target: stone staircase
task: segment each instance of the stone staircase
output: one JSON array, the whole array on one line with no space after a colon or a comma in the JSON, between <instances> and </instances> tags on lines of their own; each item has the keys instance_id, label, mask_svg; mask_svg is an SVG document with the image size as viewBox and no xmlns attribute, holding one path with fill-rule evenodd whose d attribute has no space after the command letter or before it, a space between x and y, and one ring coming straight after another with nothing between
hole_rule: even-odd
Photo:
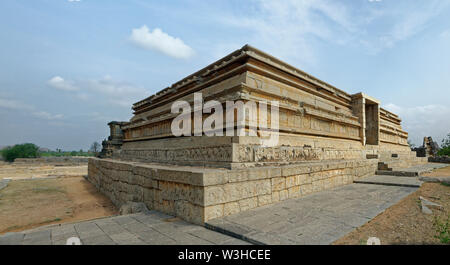
<instances>
[{"instance_id":1,"label":"stone staircase","mask_svg":"<svg viewBox=\"0 0 450 265\"><path fill-rule=\"evenodd\" d=\"M424 173L432 171L435 169L449 166L448 164L438 163L428 163L427 158L425 157L416 157L416 152L410 152L397 153L391 152L384 152L376 154L372 154L368 155L367 159L373 159L378 158L378 168L376 171L375 175L365 177L355 180L354 183L367 184L408 187L413 188L417 188L421 186L423 182L418 178Z\"/></svg>"},{"instance_id":2,"label":"stone staircase","mask_svg":"<svg viewBox=\"0 0 450 265\"><path fill-rule=\"evenodd\" d=\"M431 170L427 168L421 169L420 166L428 163L427 157L416 157L416 151L412 151L410 152L381 152L379 155L378 170L376 171L376 175L382 175L405 176L417 176L421 173ZM418 166L420 168L413 168Z\"/></svg>"}]
</instances>

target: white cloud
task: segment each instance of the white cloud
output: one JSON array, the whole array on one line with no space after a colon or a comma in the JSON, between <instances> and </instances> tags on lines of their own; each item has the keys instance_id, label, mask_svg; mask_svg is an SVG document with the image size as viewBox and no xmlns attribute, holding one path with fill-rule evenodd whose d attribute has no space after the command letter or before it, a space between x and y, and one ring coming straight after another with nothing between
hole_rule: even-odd
<instances>
[{"instance_id":1,"label":"white cloud","mask_svg":"<svg viewBox=\"0 0 450 265\"><path fill-rule=\"evenodd\" d=\"M402 120L402 126L404 130L408 132L411 140L417 145L422 145L423 137L428 136L432 136L434 140L440 143L444 136L450 133L450 111L450 107L448 106L431 104L427 105L411 107L404 107L391 103L384 106L384 108L399 115Z\"/></svg>"},{"instance_id":2,"label":"white cloud","mask_svg":"<svg viewBox=\"0 0 450 265\"><path fill-rule=\"evenodd\" d=\"M169 35L158 28L153 29L151 32L145 24L140 28L133 29L130 38L131 42L139 47L149 50L154 50L175 58L184 59L191 57L194 53L193 49L187 45L180 39Z\"/></svg>"},{"instance_id":3,"label":"white cloud","mask_svg":"<svg viewBox=\"0 0 450 265\"><path fill-rule=\"evenodd\" d=\"M80 89L72 84L74 83L64 80L63 78L59 76L56 76L52 78L46 83L50 86L61 90L70 91L76 91Z\"/></svg>"}]
</instances>

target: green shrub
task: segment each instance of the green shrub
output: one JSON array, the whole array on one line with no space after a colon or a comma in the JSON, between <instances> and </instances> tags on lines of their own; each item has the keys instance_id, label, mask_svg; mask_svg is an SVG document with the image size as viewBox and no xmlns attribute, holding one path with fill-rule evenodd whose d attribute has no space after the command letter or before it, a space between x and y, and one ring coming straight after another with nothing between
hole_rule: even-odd
<instances>
[{"instance_id":1,"label":"green shrub","mask_svg":"<svg viewBox=\"0 0 450 265\"><path fill-rule=\"evenodd\" d=\"M435 238L439 239L440 242L444 244L450 244L450 216L448 216L447 219L442 221L439 217L434 217L433 224L436 230L436 233Z\"/></svg>"},{"instance_id":2,"label":"green shrub","mask_svg":"<svg viewBox=\"0 0 450 265\"><path fill-rule=\"evenodd\" d=\"M8 147L1 150L1 154L4 159L9 162L13 162L16 158L35 158L39 157L39 147L31 143L27 143L23 144L15 145L12 147Z\"/></svg>"},{"instance_id":3,"label":"green shrub","mask_svg":"<svg viewBox=\"0 0 450 265\"><path fill-rule=\"evenodd\" d=\"M445 155L450 156L450 132L442 141L441 148L438 152L437 155L439 156L443 156Z\"/></svg>"},{"instance_id":4,"label":"green shrub","mask_svg":"<svg viewBox=\"0 0 450 265\"><path fill-rule=\"evenodd\" d=\"M448 147L444 147L439 150L437 154L439 156L446 156L444 155L450 156L450 146L446 146Z\"/></svg>"}]
</instances>

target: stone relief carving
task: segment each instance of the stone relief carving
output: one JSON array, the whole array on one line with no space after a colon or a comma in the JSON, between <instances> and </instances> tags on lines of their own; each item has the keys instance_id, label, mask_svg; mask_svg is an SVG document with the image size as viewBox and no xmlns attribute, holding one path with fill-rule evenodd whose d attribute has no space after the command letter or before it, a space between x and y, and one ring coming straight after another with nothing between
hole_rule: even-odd
<instances>
[{"instance_id":1,"label":"stone relief carving","mask_svg":"<svg viewBox=\"0 0 450 265\"><path fill-rule=\"evenodd\" d=\"M232 155L231 146L219 146L217 147L212 147L192 148L186 149L156 150L152 149L146 150L134 150L132 149L122 150L121 154L121 158L126 160L139 159L144 159L148 161L160 162L167 161L211 161L230 162Z\"/></svg>"}]
</instances>

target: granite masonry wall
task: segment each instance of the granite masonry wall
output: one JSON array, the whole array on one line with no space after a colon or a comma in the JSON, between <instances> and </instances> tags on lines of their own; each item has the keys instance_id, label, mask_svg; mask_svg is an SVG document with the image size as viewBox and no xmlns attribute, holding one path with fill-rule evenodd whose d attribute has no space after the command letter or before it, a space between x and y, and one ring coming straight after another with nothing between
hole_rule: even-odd
<instances>
[{"instance_id":1,"label":"granite masonry wall","mask_svg":"<svg viewBox=\"0 0 450 265\"><path fill-rule=\"evenodd\" d=\"M88 179L103 193L109 197L117 207L130 201L137 202L144 202L148 208L174 215L193 223L202 224L208 220L293 198L351 183L356 179L369 174L373 174L377 167L377 160L325 161L275 167L264 167L232 170L228 169L208 169L197 167L165 166L164 165L122 161L106 159L90 158Z\"/></svg>"},{"instance_id":2,"label":"granite masonry wall","mask_svg":"<svg viewBox=\"0 0 450 265\"><path fill-rule=\"evenodd\" d=\"M72 165L87 164L89 158L87 157L41 157L39 158L19 158L15 159L14 163L17 164L53 164L60 165L58 164L65 165Z\"/></svg>"}]
</instances>

